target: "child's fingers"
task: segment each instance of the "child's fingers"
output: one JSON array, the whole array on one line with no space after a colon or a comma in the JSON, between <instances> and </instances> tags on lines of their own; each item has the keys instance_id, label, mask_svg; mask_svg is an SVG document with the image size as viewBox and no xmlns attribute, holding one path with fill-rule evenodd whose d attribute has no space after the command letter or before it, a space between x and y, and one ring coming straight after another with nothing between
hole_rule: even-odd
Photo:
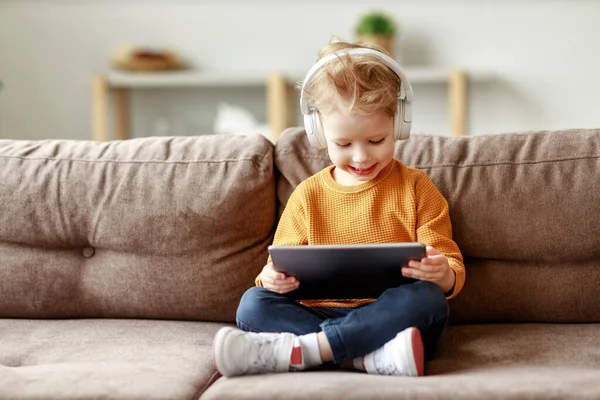
<instances>
[{"instance_id":1,"label":"child's fingers","mask_svg":"<svg viewBox=\"0 0 600 400\"><path fill-rule=\"evenodd\" d=\"M424 263L420 263L420 264L416 269L420 270L424 272L428 272L433 273L442 271L443 269L441 264L437 264L427 263L429 264Z\"/></svg>"},{"instance_id":2,"label":"child's fingers","mask_svg":"<svg viewBox=\"0 0 600 400\"><path fill-rule=\"evenodd\" d=\"M404 267L402 271L403 276L416 279L433 281L438 280L442 277L442 273L438 269L426 270L422 267L420 268L416 268Z\"/></svg>"},{"instance_id":3,"label":"child's fingers","mask_svg":"<svg viewBox=\"0 0 600 400\"><path fill-rule=\"evenodd\" d=\"M279 289L285 287L293 287L297 283L297 279L295 277L291 276L286 277L282 273L271 274L265 273L260 277L264 287L271 290ZM284 279L278 279L279 274L285 277Z\"/></svg>"},{"instance_id":4,"label":"child's fingers","mask_svg":"<svg viewBox=\"0 0 600 400\"><path fill-rule=\"evenodd\" d=\"M423 261L417 261L413 260L409 261L408 266L409 268L422 271L429 272L434 272L438 270L439 268L439 264L435 263L430 262L432 261L426 262L429 260L423 259Z\"/></svg>"},{"instance_id":5,"label":"child's fingers","mask_svg":"<svg viewBox=\"0 0 600 400\"><path fill-rule=\"evenodd\" d=\"M274 284L268 283L263 282L263 286L267 289L278 293L283 294L295 289L299 286L299 282L297 280L293 283L281 283L282 281L281 280L277 280Z\"/></svg>"},{"instance_id":6,"label":"child's fingers","mask_svg":"<svg viewBox=\"0 0 600 400\"><path fill-rule=\"evenodd\" d=\"M272 262L271 262L264 267L262 273L264 276L268 277L273 280L280 279L284 279L286 275L276 270Z\"/></svg>"},{"instance_id":7,"label":"child's fingers","mask_svg":"<svg viewBox=\"0 0 600 400\"><path fill-rule=\"evenodd\" d=\"M272 289L274 287L273 280L266 276L262 276L261 274L261 280L262 286L268 289Z\"/></svg>"},{"instance_id":8,"label":"child's fingers","mask_svg":"<svg viewBox=\"0 0 600 400\"><path fill-rule=\"evenodd\" d=\"M277 281L282 281L286 280L290 281L296 278L286 276L284 273L277 271L274 267L272 263L264 267L262 273L263 277L265 277L269 279L274 283Z\"/></svg>"},{"instance_id":9,"label":"child's fingers","mask_svg":"<svg viewBox=\"0 0 600 400\"><path fill-rule=\"evenodd\" d=\"M431 246L427 246L426 248L426 252L428 256L433 256L442 254L438 251L438 250Z\"/></svg>"},{"instance_id":10,"label":"child's fingers","mask_svg":"<svg viewBox=\"0 0 600 400\"><path fill-rule=\"evenodd\" d=\"M268 273L264 271L263 271L260 276L260 278L263 284L263 286L270 285L274 285L275 280L273 276Z\"/></svg>"},{"instance_id":11,"label":"child's fingers","mask_svg":"<svg viewBox=\"0 0 600 400\"><path fill-rule=\"evenodd\" d=\"M270 283L274 284L278 281L284 280L280 278L281 273L270 273L266 272L262 274L261 275L261 280L265 282L266 281L270 282ZM286 276L284 275L283 275L284 277Z\"/></svg>"},{"instance_id":12,"label":"child's fingers","mask_svg":"<svg viewBox=\"0 0 600 400\"><path fill-rule=\"evenodd\" d=\"M422 263L429 265L440 265L445 263L447 258L443 255L440 254L438 255L429 256L421 260Z\"/></svg>"},{"instance_id":13,"label":"child's fingers","mask_svg":"<svg viewBox=\"0 0 600 400\"><path fill-rule=\"evenodd\" d=\"M406 267L402 269L402 275L408 278L412 278L422 280L427 280L428 278L428 274L430 273L414 268Z\"/></svg>"},{"instance_id":14,"label":"child's fingers","mask_svg":"<svg viewBox=\"0 0 600 400\"><path fill-rule=\"evenodd\" d=\"M296 289L299 285L298 281L297 283L281 285L276 286L276 290L277 292L282 294L287 293L291 291Z\"/></svg>"},{"instance_id":15,"label":"child's fingers","mask_svg":"<svg viewBox=\"0 0 600 400\"><path fill-rule=\"evenodd\" d=\"M293 285L297 282L297 279L296 278L292 276L289 276L284 279L277 279L275 282L275 284L282 286Z\"/></svg>"}]
</instances>

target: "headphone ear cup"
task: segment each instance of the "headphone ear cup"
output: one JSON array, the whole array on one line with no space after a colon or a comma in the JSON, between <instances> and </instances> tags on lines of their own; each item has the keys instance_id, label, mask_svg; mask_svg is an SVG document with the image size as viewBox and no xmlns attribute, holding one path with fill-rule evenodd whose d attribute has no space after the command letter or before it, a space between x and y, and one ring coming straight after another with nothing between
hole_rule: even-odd
<instances>
[{"instance_id":1,"label":"headphone ear cup","mask_svg":"<svg viewBox=\"0 0 600 400\"><path fill-rule=\"evenodd\" d=\"M310 145L315 148L321 149L326 147L326 142L323 133L321 122L319 118L318 112L313 110L308 113L304 116L304 121L305 129Z\"/></svg>"},{"instance_id":2,"label":"headphone ear cup","mask_svg":"<svg viewBox=\"0 0 600 400\"><path fill-rule=\"evenodd\" d=\"M409 138L411 126L411 122L405 122L405 103L401 100L399 100L398 105L398 111L394 123L394 131L396 140L403 140Z\"/></svg>"},{"instance_id":3,"label":"headphone ear cup","mask_svg":"<svg viewBox=\"0 0 600 400\"><path fill-rule=\"evenodd\" d=\"M315 137L317 140L317 144L315 147L318 149L322 149L327 147L327 145L322 124L319 114L316 110L312 113L313 115L313 124L315 131Z\"/></svg>"},{"instance_id":4,"label":"headphone ear cup","mask_svg":"<svg viewBox=\"0 0 600 400\"><path fill-rule=\"evenodd\" d=\"M316 148L319 144L319 142L317 136L316 128L313 119L313 113L315 112L309 112L308 114L304 115L304 120L305 130L307 134L307 137L311 146Z\"/></svg>"},{"instance_id":5,"label":"headphone ear cup","mask_svg":"<svg viewBox=\"0 0 600 400\"><path fill-rule=\"evenodd\" d=\"M396 114L394 118L394 139L397 140L401 140L402 138L402 129L403 117L402 102L400 99L398 102Z\"/></svg>"},{"instance_id":6,"label":"headphone ear cup","mask_svg":"<svg viewBox=\"0 0 600 400\"><path fill-rule=\"evenodd\" d=\"M314 138L314 129L312 125L312 118L310 114L311 113L308 113L304 115L304 125L306 134L310 144L313 145L315 139Z\"/></svg>"}]
</instances>

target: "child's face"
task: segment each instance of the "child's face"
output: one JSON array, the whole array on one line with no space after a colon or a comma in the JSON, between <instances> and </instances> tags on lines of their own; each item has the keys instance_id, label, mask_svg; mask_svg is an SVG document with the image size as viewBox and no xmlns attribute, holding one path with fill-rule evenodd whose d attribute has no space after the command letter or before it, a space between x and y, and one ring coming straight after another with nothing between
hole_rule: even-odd
<instances>
[{"instance_id":1,"label":"child's face","mask_svg":"<svg viewBox=\"0 0 600 400\"><path fill-rule=\"evenodd\" d=\"M368 115L358 115L336 109L320 115L327 143L329 157L335 165L333 176L338 183L350 186L373 180L393 159L394 151L393 124L393 118L384 112Z\"/></svg>"}]
</instances>

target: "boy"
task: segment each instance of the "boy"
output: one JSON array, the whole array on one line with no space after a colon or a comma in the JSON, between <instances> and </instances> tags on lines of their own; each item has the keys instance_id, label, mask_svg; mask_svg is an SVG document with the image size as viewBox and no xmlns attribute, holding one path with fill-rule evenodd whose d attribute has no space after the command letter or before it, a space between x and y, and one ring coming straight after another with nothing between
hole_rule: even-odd
<instances>
[{"instance_id":1,"label":"boy","mask_svg":"<svg viewBox=\"0 0 600 400\"><path fill-rule=\"evenodd\" d=\"M226 327L217 332L213 344L213 358L216 368L225 376L305 370L329 362L375 374L410 376L422 376L425 362L435 355L437 344L448 319L448 299L457 295L464 285L465 271L460 251L453 240L447 202L424 172L407 167L394 158L394 140L406 138L410 129L412 88L400 68L380 47L333 41L320 52L320 61L308 72L301 89L301 105L310 142L317 147L326 147L333 164L299 184L291 196L281 217L274 239L276 245L295 245L406 242L421 242L427 245L427 257L398 268L405 277L416 278L416 282L386 290L378 299L342 299L293 301L284 295L302 284L294 278L278 272L270 259L256 280L256 286L244 293L237 311L238 329Z\"/></svg>"}]
</instances>

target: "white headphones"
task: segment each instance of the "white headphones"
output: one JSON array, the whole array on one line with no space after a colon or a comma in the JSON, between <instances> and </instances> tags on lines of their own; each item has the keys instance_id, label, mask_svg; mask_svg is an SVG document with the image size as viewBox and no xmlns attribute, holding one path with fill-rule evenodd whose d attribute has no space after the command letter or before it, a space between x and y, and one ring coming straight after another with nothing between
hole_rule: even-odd
<instances>
[{"instance_id":1,"label":"white headphones","mask_svg":"<svg viewBox=\"0 0 600 400\"><path fill-rule=\"evenodd\" d=\"M321 149L326 147L326 141L318 112L313 105L309 106L305 100L305 86L312 76L314 74L327 63L337 59L341 56L346 55L371 55L378 58L396 74L400 80L401 84L398 96L398 103L397 112L394 118L394 136L396 140L403 140L409 137L412 120L412 110L413 92L410 83L398 63L393 59L384 53L368 48L356 48L350 49L340 50L321 59L309 70L303 82L300 97L300 105L301 111L304 117L304 125L310 143L313 147Z\"/></svg>"}]
</instances>

